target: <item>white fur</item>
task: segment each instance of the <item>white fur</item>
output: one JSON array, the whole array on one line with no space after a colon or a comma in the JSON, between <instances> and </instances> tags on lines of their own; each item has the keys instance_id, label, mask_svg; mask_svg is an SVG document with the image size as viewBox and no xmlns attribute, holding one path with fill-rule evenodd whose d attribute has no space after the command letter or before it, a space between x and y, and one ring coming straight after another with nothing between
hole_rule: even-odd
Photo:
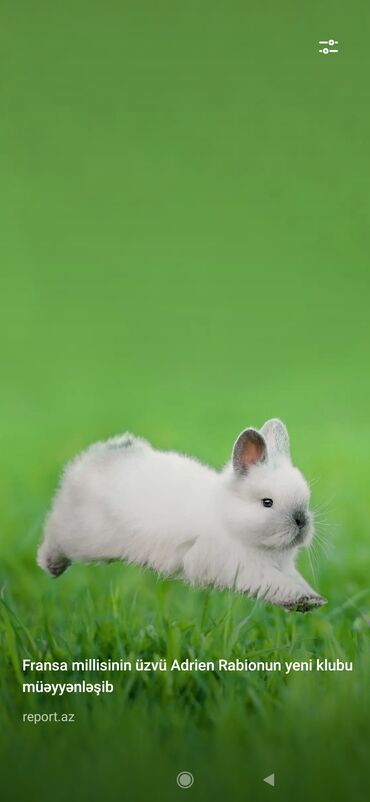
<instances>
[{"instance_id":1,"label":"white fur","mask_svg":"<svg viewBox=\"0 0 370 802\"><path fill-rule=\"evenodd\" d=\"M45 526L44 539L38 554L38 563L53 575L59 575L72 561L120 560L148 566L165 575L177 574L190 583L234 589L285 607L305 610L324 603L293 567L298 545L307 545L314 533L311 519L300 533L291 512L303 508L308 515L309 489L302 475L290 462L286 429L280 421L269 421L257 435L255 430L245 430L234 446L233 459L220 473L188 456L153 449L148 442L127 434L93 445L67 465ZM250 462L248 431L255 435L264 452L263 459ZM273 498L273 508L264 508L262 498ZM239 445L242 449L243 468L235 458Z\"/></svg>"}]
</instances>

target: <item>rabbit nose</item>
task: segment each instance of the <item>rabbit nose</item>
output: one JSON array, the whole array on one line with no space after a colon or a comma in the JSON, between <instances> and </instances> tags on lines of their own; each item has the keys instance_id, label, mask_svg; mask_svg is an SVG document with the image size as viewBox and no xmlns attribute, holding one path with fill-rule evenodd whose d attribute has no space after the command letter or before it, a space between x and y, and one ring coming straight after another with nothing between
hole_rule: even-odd
<instances>
[{"instance_id":1,"label":"rabbit nose","mask_svg":"<svg viewBox=\"0 0 370 802\"><path fill-rule=\"evenodd\" d=\"M299 510L294 513L294 520L298 527L301 529L305 526L306 522L306 515L304 511Z\"/></svg>"}]
</instances>

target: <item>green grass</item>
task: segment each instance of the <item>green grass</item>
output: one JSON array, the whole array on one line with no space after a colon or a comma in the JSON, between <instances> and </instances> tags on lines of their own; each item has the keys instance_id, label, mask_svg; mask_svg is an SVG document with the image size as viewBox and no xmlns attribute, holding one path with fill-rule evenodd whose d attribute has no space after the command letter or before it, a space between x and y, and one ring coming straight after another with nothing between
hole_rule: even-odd
<instances>
[{"instance_id":1,"label":"green grass","mask_svg":"<svg viewBox=\"0 0 370 802\"><path fill-rule=\"evenodd\" d=\"M369 8L363 4L313 0L300 12L293 0L249 6L239 0L142 3L92 0L4 2L1 13L1 191L0 587L1 779L6 799L73 800L81 800L150 799L168 802L184 792L175 785L177 771L189 768L197 779L188 794L198 802L278 799L359 800L366 795L369 730L369 396L369 167L368 50ZM311 482L320 521L316 555L300 557L303 574L329 601L317 613L288 615L229 593L193 589L123 565L75 566L56 582L43 575L34 561L43 521L63 463L90 442L129 429L159 447L180 449L218 467L226 461L238 431L277 415L289 425L293 457ZM115 696L52 698L23 696L19 663L24 658L138 655L217 657L343 657L354 662L353 674L282 675L216 674L114 676ZM75 711L76 724L25 724L21 719L24 711ZM333 35L341 41L338 57L323 58L317 54L317 39ZM278 782L274 791L260 780L274 771Z\"/></svg>"},{"instance_id":2,"label":"green grass","mask_svg":"<svg viewBox=\"0 0 370 802\"><path fill-rule=\"evenodd\" d=\"M345 501L333 505L326 517L331 535L315 561L314 578L308 560L303 560L303 571L330 600L320 612L301 616L266 607L233 593L191 589L176 581L160 580L150 572L116 564L105 566L73 566L60 580L52 581L34 566L34 552L40 531L38 520L23 537L13 541L2 566L1 636L1 684L3 692L3 779L16 789L15 799L25 794L47 799L46 788L52 787L55 799L73 795L75 783L81 783L81 799L113 799L121 792L136 798L172 799L178 791L173 780L180 769L190 768L197 778L191 793L195 799L245 799L246 790L255 798L266 798L260 779L275 770L282 798L294 799L297 793L326 799L329 786L334 799L360 798L367 763L369 647L368 643L369 609L367 551L365 514L359 517L355 531ZM116 685L114 695L72 695L56 698L21 694L21 659L59 660L117 657L134 660L138 654L146 660L184 658L207 660L219 657L298 661L317 657L354 661L353 673L268 674L227 672L95 674L89 678L109 678ZM21 723L24 712L75 712L75 723ZM65 673L48 675L47 679L65 681ZM341 492L339 471L331 477ZM22 773L16 772L21 751ZM66 675L76 682L81 676ZM340 519L335 527L334 510Z\"/></svg>"}]
</instances>

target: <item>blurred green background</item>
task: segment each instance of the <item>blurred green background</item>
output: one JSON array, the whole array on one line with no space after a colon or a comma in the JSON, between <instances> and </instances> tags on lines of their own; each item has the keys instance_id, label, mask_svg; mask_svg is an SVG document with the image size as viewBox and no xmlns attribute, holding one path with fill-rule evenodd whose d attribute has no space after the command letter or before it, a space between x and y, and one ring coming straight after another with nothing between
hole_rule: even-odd
<instances>
[{"instance_id":1,"label":"blurred green background","mask_svg":"<svg viewBox=\"0 0 370 802\"><path fill-rule=\"evenodd\" d=\"M328 508L320 537L329 543L329 554L318 555L316 583L329 599L329 608L293 623L277 611L258 609L250 643L272 649L286 640L294 655L307 638L337 656L339 647L359 660L355 677L345 677L342 753L352 758L351 783L364 766L361 694L366 693L364 653L368 617L369 423L369 162L370 116L368 105L370 9L362 2L248 3L231 0L172 2L3 0L0 13L1 105L1 289L0 338L1 360L0 429L2 587L5 606L3 685L7 725L15 730L5 759L9 768L21 749L33 766L39 743L34 731L26 750L19 718L24 705L13 671L18 659L28 650L75 652L82 635L70 616L75 606L91 636L85 647L100 655L114 622L120 647L138 649L143 625L155 628L155 649L163 650L176 619L183 635L177 647L214 656L225 650L245 651L247 641L229 644L229 634L253 608L223 595L185 589L121 567L75 568L54 586L33 563L42 521L63 462L91 441L128 429L149 438L155 445L186 451L218 467L228 458L234 438L244 425L260 426L267 417L280 416L290 428L293 456L314 483L314 502ZM194 696L173 691L167 744L178 736L179 756L198 761L206 731L217 745L203 766L214 765L228 742L233 759L211 785L195 786L187 793L237 798L249 786L237 781L246 752L253 767L265 748L271 760L264 773L275 770L274 751L285 709L287 734L306 698L306 741L300 744L303 759L322 727L324 747L340 732L340 714L329 715L339 697L335 677L320 692L328 707L319 722L314 717L316 680L285 698L283 688L270 695L262 680L246 713L244 689L226 678L214 710L229 699L228 730L207 707L213 694L200 685ZM126 705L119 729L113 704L104 717L99 704L79 700L88 733L90 709L96 730L126 732L125 721L141 720L140 733L156 720L153 708L169 700L152 684L147 711ZM320 793L320 776L333 783L338 768L321 766L319 740L305 788ZM289 781L290 750L298 745L293 735L280 745L279 766L287 760L285 798L295 794L303 760ZM144 755L157 767L158 749L167 769L160 713ZM134 584L141 598L128 635L128 622L119 623ZM319 56L318 40L332 36L339 40L339 55ZM86 773L86 795L107 786L103 768L97 778ZM173 734L190 719L192 750L181 752L182 736ZM152 795L166 793L154 769L146 773ZM43 732L59 774L59 743ZM105 608L111 593L118 594L122 608ZM353 716L354 743L348 744L348 717ZM336 797L344 790L345 759ZM272 792L256 783L253 796ZM225 623L224 604L236 606ZM204 720L185 711L204 709ZM251 727L260 746L250 744ZM203 641L208 626L214 640ZM164 613L160 593L169 599Z\"/></svg>"}]
</instances>

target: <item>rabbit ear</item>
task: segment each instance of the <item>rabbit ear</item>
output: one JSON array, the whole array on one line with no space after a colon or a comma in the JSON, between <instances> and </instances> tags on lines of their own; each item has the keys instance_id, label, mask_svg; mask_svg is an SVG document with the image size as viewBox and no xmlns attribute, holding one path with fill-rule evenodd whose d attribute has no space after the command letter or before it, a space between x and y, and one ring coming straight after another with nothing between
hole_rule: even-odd
<instances>
[{"instance_id":1,"label":"rabbit ear","mask_svg":"<svg viewBox=\"0 0 370 802\"><path fill-rule=\"evenodd\" d=\"M266 441L268 450L271 456L284 456L290 458L289 441L289 437L287 429L283 422L278 419L271 419L264 423L260 431Z\"/></svg>"},{"instance_id":2,"label":"rabbit ear","mask_svg":"<svg viewBox=\"0 0 370 802\"><path fill-rule=\"evenodd\" d=\"M254 428L248 428L241 433L234 444L232 455L232 461L235 472L239 474L245 475L251 466L263 462L266 458L267 452L265 440L261 434Z\"/></svg>"}]
</instances>

